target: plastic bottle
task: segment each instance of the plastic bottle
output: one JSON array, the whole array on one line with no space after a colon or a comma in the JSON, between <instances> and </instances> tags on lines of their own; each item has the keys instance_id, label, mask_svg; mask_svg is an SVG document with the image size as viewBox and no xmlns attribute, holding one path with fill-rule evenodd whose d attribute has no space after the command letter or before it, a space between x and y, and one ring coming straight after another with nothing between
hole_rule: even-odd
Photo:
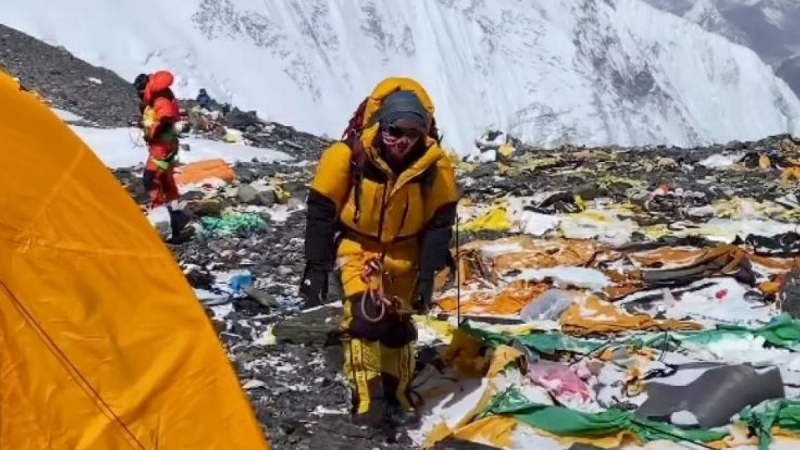
<instances>
[{"instance_id":1,"label":"plastic bottle","mask_svg":"<svg viewBox=\"0 0 800 450\"><path fill-rule=\"evenodd\" d=\"M248 271L244 271L231 277L228 283L231 289L235 293L241 293L244 289L253 285L253 279L252 274Z\"/></svg>"},{"instance_id":2,"label":"plastic bottle","mask_svg":"<svg viewBox=\"0 0 800 450\"><path fill-rule=\"evenodd\" d=\"M573 302L571 296L566 291L559 289L550 289L539 296L523 308L520 313L520 319L527 322L538 320L557 320L561 315Z\"/></svg>"}]
</instances>

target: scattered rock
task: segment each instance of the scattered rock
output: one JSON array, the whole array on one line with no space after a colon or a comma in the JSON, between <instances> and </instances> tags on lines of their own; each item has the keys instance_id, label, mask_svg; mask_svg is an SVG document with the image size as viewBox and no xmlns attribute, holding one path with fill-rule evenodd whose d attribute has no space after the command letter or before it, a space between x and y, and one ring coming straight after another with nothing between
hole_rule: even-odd
<instances>
[{"instance_id":1,"label":"scattered rock","mask_svg":"<svg viewBox=\"0 0 800 450\"><path fill-rule=\"evenodd\" d=\"M219 199L205 199L198 202L194 203L194 213L199 216L220 216L224 207L223 201Z\"/></svg>"},{"instance_id":2,"label":"scattered rock","mask_svg":"<svg viewBox=\"0 0 800 450\"><path fill-rule=\"evenodd\" d=\"M258 192L257 197L257 203L265 207L271 207L279 200L275 191L270 189L264 191Z\"/></svg>"},{"instance_id":3,"label":"scattered rock","mask_svg":"<svg viewBox=\"0 0 800 450\"><path fill-rule=\"evenodd\" d=\"M252 186L248 184L241 184L237 190L236 196L240 202L247 204L259 204L259 191Z\"/></svg>"}]
</instances>

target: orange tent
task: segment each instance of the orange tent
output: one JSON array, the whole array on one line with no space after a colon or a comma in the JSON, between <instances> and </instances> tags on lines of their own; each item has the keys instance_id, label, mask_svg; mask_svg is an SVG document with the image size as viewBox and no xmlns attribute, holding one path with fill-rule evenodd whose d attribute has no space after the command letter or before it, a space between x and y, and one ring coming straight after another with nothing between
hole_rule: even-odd
<instances>
[{"instance_id":1,"label":"orange tent","mask_svg":"<svg viewBox=\"0 0 800 450\"><path fill-rule=\"evenodd\" d=\"M97 450L181 450L190 449L261 450L270 448L211 325L174 259L137 206L92 151L53 112L0 71L0 166L4 168L0 183L0 415L0 449Z\"/></svg>"}]
</instances>

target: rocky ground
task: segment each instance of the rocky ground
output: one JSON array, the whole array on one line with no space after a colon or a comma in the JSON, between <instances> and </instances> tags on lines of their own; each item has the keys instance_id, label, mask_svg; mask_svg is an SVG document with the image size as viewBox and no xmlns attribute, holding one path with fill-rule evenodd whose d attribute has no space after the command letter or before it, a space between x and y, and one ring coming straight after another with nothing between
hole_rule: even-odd
<instances>
[{"instance_id":1,"label":"rocky ground","mask_svg":"<svg viewBox=\"0 0 800 450\"><path fill-rule=\"evenodd\" d=\"M94 66L83 61L62 48L52 46L13 29L0 24L0 67L18 78L23 85L35 90L50 102L53 107L69 111L91 121L96 125L106 127L125 126L136 117L138 101L135 90L130 83L108 69Z\"/></svg>"},{"instance_id":2,"label":"rocky ground","mask_svg":"<svg viewBox=\"0 0 800 450\"><path fill-rule=\"evenodd\" d=\"M188 117L194 134L221 140L233 128L249 145L280 150L297 157L294 164L239 163L234 167L237 177L233 185L186 193L184 199L200 234L187 243L171 246L191 285L213 296L204 300L218 327L220 339L231 355L240 379L270 437L274 449L413 449L409 443L383 444L348 425L345 410L348 394L339 371L341 353L328 340L327 330L336 324L337 308L324 308L310 314L298 314L296 289L303 271L302 249L305 218L302 206L318 155L330 141L279 124L263 122L250 113L233 109L214 118ZM549 151L526 148L504 162L462 166L458 171L463 196L478 203L507 195L525 196L552 191L546 200L527 207L543 213L574 209L575 194L586 200L601 197L630 202L654 212L648 220L677 221L684 205L702 206L718 199L746 196L756 199L775 199L792 193L797 183L780 184L785 158L798 158L800 143L786 135L759 141L693 149L599 149L565 148ZM86 64L63 50L55 48L0 25L0 62L27 86L39 92L57 107L73 112L101 126L125 126L136 113L137 100L130 84L109 71ZM226 235L203 233L205 220L213 220L225 212L255 211L261 220L258 225ZM234 295L224 290L221 273L249 269L254 285ZM139 168L116 169L114 173L137 201L144 202ZM745 168L739 171L716 171L701 163L716 155L732 157ZM439 449L489 449L484 446L450 441L439 445ZM490 233L461 233L461 241L495 236ZM279 185L284 194L263 195L265 184ZM184 101L185 108L190 111L194 102Z\"/></svg>"}]
</instances>

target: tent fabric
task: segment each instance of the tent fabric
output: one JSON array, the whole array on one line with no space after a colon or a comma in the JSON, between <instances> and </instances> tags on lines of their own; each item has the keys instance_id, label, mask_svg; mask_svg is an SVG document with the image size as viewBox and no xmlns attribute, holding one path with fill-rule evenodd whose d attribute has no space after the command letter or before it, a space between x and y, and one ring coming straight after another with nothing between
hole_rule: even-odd
<instances>
[{"instance_id":1,"label":"tent fabric","mask_svg":"<svg viewBox=\"0 0 800 450\"><path fill-rule=\"evenodd\" d=\"M175 176L176 182L180 185L184 185L203 182L212 179L219 179L229 184L235 180L236 176L234 171L230 165L224 159L218 158L203 160L183 165L178 168Z\"/></svg>"},{"instance_id":2,"label":"tent fabric","mask_svg":"<svg viewBox=\"0 0 800 450\"><path fill-rule=\"evenodd\" d=\"M270 448L209 320L168 249L134 202L94 153L50 110L5 74L0 73L0 143L0 162L6 170L0 181L0 318L0 438L0 449L55 449L72 450L266 449Z\"/></svg>"},{"instance_id":3,"label":"tent fabric","mask_svg":"<svg viewBox=\"0 0 800 450\"><path fill-rule=\"evenodd\" d=\"M529 236L516 236L492 241L473 241L464 245L456 256L459 266L459 282L462 287L486 287L487 283L500 288L505 287L504 279L529 269L558 269L564 267L582 267L599 271L612 282L600 290L607 300L616 301L636 292L667 286L683 286L703 278L731 276L748 285L756 285L757 277L752 265L762 266L767 271L787 271L795 265L792 260L782 258L759 256L748 250L730 244L708 248L664 244L650 250L614 249L600 242L586 239L535 239ZM519 312L525 305L521 301L524 296L510 302L506 291L495 290L505 294L494 299L491 292L484 289L466 300L462 307L468 308L467 314L496 315L512 315ZM439 306L444 312L453 313L456 304L454 295L446 294ZM613 262L617 268L609 268Z\"/></svg>"},{"instance_id":4,"label":"tent fabric","mask_svg":"<svg viewBox=\"0 0 800 450\"><path fill-rule=\"evenodd\" d=\"M759 450L768 450L772 441L772 437L774 433L773 429L777 427L784 430L796 433L800 432L800 401L780 399L781 400L769 400L752 407L745 408L740 414L741 421L754 431L758 439Z\"/></svg>"},{"instance_id":5,"label":"tent fabric","mask_svg":"<svg viewBox=\"0 0 800 450\"><path fill-rule=\"evenodd\" d=\"M466 222L459 227L465 232L494 231L506 231L511 228L511 223L508 218L506 208L502 205L497 205L482 215Z\"/></svg>"},{"instance_id":6,"label":"tent fabric","mask_svg":"<svg viewBox=\"0 0 800 450\"><path fill-rule=\"evenodd\" d=\"M480 291L459 300L455 295L444 297L437 301L437 306L445 313L455 313L460 305L461 313L475 315L485 314L496 315L507 315L516 316L530 302L549 289L548 285L544 283L529 282L522 280L510 284L504 289L496 293L492 292Z\"/></svg>"},{"instance_id":7,"label":"tent fabric","mask_svg":"<svg viewBox=\"0 0 800 450\"><path fill-rule=\"evenodd\" d=\"M631 346L637 348L661 348L668 343L679 344L707 345L724 339L728 336L763 338L765 342L775 347L796 351L800 350L800 321L793 319L787 314L780 314L769 324L762 327L751 328L740 326L719 324L714 328L695 331L683 331L647 332L629 336L620 336L619 338L597 339L573 337L560 332L536 332L514 335L478 329L465 324L460 327L459 331L473 336L485 344L495 348L501 345L509 345L513 340L540 354L552 354L563 351L586 355L599 353L606 349L624 346Z\"/></svg>"},{"instance_id":8,"label":"tent fabric","mask_svg":"<svg viewBox=\"0 0 800 450\"><path fill-rule=\"evenodd\" d=\"M689 321L680 321L672 319L658 320L644 314L631 314L612 304L601 300L594 295L590 295L582 302L571 305L560 317L561 328L566 334L577 335L610 334L633 331L658 330L697 330L703 327L699 324Z\"/></svg>"},{"instance_id":9,"label":"tent fabric","mask_svg":"<svg viewBox=\"0 0 800 450\"><path fill-rule=\"evenodd\" d=\"M630 412L611 409L597 413L589 413L573 410L565 407L537 404L530 401L517 388L510 388L496 396L484 412L477 416L477 420L493 415L511 416L528 425L561 436L586 436L599 437L615 435L621 432L629 432L643 442L662 440L700 442L713 442L725 438L728 434L727 429L683 429L664 423L639 418Z\"/></svg>"}]
</instances>

